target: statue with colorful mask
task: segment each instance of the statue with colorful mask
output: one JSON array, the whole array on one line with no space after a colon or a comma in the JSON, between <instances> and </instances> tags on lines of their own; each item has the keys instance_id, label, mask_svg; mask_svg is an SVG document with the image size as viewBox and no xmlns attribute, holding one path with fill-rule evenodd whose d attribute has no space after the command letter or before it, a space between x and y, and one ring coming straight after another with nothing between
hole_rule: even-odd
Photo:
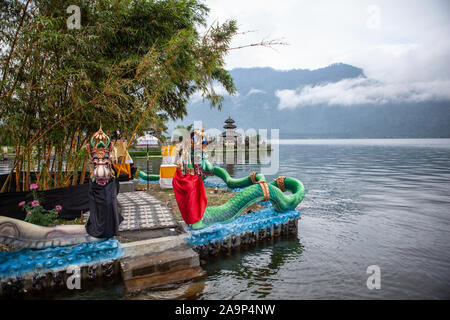
<instances>
[{"instance_id":1,"label":"statue with colorful mask","mask_svg":"<svg viewBox=\"0 0 450 320\"><path fill-rule=\"evenodd\" d=\"M89 196L89 206L90 214L89 219L86 225L86 230L89 235L98 238L109 238L118 235L119 225L123 221L123 217L119 214L117 204L117 198L118 188L117 183L114 178L110 156L113 145L110 139L103 131L101 127L91 138L90 143L85 145L89 153L90 169Z\"/></svg>"}]
</instances>

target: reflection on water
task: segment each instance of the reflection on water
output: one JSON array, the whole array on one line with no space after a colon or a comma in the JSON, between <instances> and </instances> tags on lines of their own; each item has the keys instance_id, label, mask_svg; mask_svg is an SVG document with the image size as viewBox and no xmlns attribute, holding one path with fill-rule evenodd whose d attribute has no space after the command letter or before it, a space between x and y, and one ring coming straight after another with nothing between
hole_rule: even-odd
<instances>
[{"instance_id":1,"label":"reflection on water","mask_svg":"<svg viewBox=\"0 0 450 320\"><path fill-rule=\"evenodd\" d=\"M134 300L179 300L190 299L190 300L199 298L203 292L205 287L205 279L201 279L199 280L191 281L186 283L173 285L167 288L155 290L148 290L140 293L136 295L129 296L129 299Z\"/></svg>"},{"instance_id":2,"label":"reflection on water","mask_svg":"<svg viewBox=\"0 0 450 320\"><path fill-rule=\"evenodd\" d=\"M204 267L208 274L208 279L206 287L201 299L246 299L265 298L270 294L278 289L286 279L279 278L279 274L284 266L300 261L302 254L302 246L296 238L287 239L262 243L248 251L234 252L228 257L222 256L210 259Z\"/></svg>"}]
</instances>

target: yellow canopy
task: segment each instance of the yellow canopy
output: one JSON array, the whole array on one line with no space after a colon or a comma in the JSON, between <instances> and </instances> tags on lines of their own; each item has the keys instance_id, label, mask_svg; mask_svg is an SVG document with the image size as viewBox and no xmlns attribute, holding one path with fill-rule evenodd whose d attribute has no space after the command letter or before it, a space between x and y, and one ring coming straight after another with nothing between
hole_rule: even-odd
<instances>
[{"instance_id":1,"label":"yellow canopy","mask_svg":"<svg viewBox=\"0 0 450 320\"><path fill-rule=\"evenodd\" d=\"M133 161L131 157L126 149L127 145L127 141L125 140L117 140L114 144L114 146L112 151L110 155L113 163L120 163L121 161L121 157L125 158L123 162L126 163L133 163Z\"/></svg>"}]
</instances>

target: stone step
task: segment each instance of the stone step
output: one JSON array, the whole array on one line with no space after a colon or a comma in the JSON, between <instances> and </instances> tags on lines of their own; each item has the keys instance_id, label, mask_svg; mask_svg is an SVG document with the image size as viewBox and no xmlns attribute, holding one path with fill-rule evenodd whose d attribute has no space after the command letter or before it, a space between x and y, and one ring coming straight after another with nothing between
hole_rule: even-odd
<instances>
[{"instance_id":1,"label":"stone step","mask_svg":"<svg viewBox=\"0 0 450 320\"><path fill-rule=\"evenodd\" d=\"M157 274L150 276L137 278L124 281L125 286L128 293L136 293L140 291L154 288L159 287L163 287L175 285L197 279L205 276L206 272L199 266L188 269L184 269L169 273Z\"/></svg>"},{"instance_id":2,"label":"stone step","mask_svg":"<svg viewBox=\"0 0 450 320\"><path fill-rule=\"evenodd\" d=\"M154 254L166 251L186 244L186 240L187 234L182 234L175 236L170 236L144 240L127 243L121 243L120 247L124 249L123 258L124 259L141 256Z\"/></svg>"},{"instance_id":3,"label":"stone step","mask_svg":"<svg viewBox=\"0 0 450 320\"><path fill-rule=\"evenodd\" d=\"M198 267L200 264L198 254L193 251L187 244L185 244L178 247L162 252L154 254L150 254L143 256L126 259L121 260L122 279L129 280L144 277L167 273L172 273L176 271Z\"/></svg>"}]
</instances>

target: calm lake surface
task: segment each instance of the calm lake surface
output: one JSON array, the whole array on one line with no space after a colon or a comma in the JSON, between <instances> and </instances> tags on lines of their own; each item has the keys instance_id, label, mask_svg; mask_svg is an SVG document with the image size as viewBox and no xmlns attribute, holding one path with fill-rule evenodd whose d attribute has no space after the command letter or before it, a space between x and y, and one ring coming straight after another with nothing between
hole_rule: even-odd
<instances>
[{"instance_id":1,"label":"calm lake surface","mask_svg":"<svg viewBox=\"0 0 450 320\"><path fill-rule=\"evenodd\" d=\"M307 192L304 200L300 206L301 218L297 237L262 245L250 250L211 260L203 266L208 275L206 279L189 287L192 297L200 299L373 299L435 299L450 298L450 139L421 139L409 140L284 140L280 146L280 170L275 176L267 176L268 180L284 175L300 179L305 185ZM72 296L78 298L130 298L125 295L123 285L117 284ZM365 284L369 275L366 271L369 265L377 265L381 270L381 290L369 290ZM248 176L252 170L261 171L261 165L224 165L234 177ZM176 291L143 293L139 298L179 298ZM145 171L145 161L136 162Z\"/></svg>"},{"instance_id":2,"label":"calm lake surface","mask_svg":"<svg viewBox=\"0 0 450 320\"><path fill-rule=\"evenodd\" d=\"M450 297L450 139L428 140L299 140L285 141L280 147L280 167L279 174L298 178L304 183L307 193L300 207L302 217L299 223L298 239L283 241L239 255L209 263L205 267L209 275L202 298L234 299L257 298L289 299L354 298L428 298L433 299ZM365 271L369 265L378 265L381 270L381 290L369 290L366 285L368 275ZM234 175L240 177L251 171L246 165L235 166Z\"/></svg>"}]
</instances>

